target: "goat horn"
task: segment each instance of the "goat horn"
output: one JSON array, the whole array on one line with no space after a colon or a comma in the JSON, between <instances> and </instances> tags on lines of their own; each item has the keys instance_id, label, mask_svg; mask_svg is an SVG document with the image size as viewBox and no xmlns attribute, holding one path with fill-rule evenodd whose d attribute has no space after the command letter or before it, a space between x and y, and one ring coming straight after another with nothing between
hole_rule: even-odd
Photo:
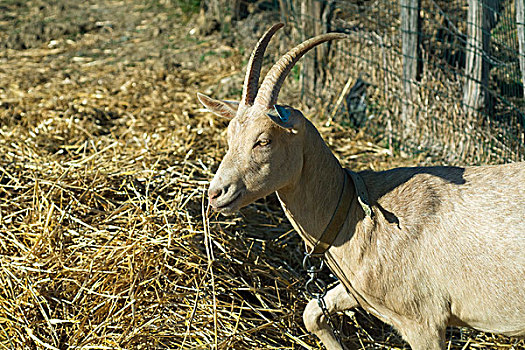
<instances>
[{"instance_id":1,"label":"goat horn","mask_svg":"<svg viewBox=\"0 0 525 350\"><path fill-rule=\"evenodd\" d=\"M265 33L258 42L253 51L248 62L246 74L243 87L243 93L241 103L246 106L250 106L252 105L257 94L257 91L260 73L262 66L262 62L266 48L271 38L275 33L278 30L285 25L282 23L277 23L268 30Z\"/></svg>"},{"instance_id":2,"label":"goat horn","mask_svg":"<svg viewBox=\"0 0 525 350\"><path fill-rule=\"evenodd\" d=\"M262 83L254 103L268 107L272 107L276 103L279 92L284 80L294 65L303 55L316 46L329 40L340 39L347 37L344 33L327 33L310 39L298 45L289 51L277 61L267 74Z\"/></svg>"}]
</instances>

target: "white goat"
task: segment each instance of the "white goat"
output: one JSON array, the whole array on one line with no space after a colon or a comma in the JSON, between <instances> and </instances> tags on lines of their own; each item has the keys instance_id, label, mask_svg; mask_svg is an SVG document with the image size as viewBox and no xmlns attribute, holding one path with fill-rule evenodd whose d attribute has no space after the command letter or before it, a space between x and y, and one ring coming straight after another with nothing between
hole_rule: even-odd
<instances>
[{"instance_id":1,"label":"white goat","mask_svg":"<svg viewBox=\"0 0 525 350\"><path fill-rule=\"evenodd\" d=\"M257 44L249 60L240 104L216 100L198 93L199 100L212 112L231 119L228 129L228 150L209 188L209 198L211 206L224 213L230 213L276 191L286 215L309 248L324 254L329 265L342 283L329 291L325 299L328 310L332 313L360 306L380 319L396 328L413 349L444 349L446 325L468 326L480 330L514 336L525 336L525 163L478 167L432 167L400 168L382 172L363 171L358 175L344 170L312 124L297 109L276 105L278 93L285 78L299 58L314 46L329 40L343 38L344 34L330 33L306 41L285 54L269 71L258 90L258 83L264 51L271 37L283 24L277 24L268 30ZM309 303L304 313L305 328L317 335L328 349L342 349L315 300Z\"/></svg>"}]
</instances>

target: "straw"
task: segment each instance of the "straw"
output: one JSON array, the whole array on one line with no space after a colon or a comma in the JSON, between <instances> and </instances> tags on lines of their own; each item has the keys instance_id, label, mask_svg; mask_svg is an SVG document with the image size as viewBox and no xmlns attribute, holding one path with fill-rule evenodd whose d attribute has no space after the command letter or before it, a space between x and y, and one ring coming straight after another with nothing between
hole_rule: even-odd
<instances>
[{"instance_id":1,"label":"straw","mask_svg":"<svg viewBox=\"0 0 525 350\"><path fill-rule=\"evenodd\" d=\"M202 111L195 96L197 91L211 92L216 98L236 98L237 94L228 90L214 95L225 76L242 85L242 61L250 50L242 54L238 48L226 47L221 37L205 37L202 41L186 39L191 25L172 21L162 12L156 16L153 8L146 11L143 4L114 3L107 20L114 25L68 39L59 37L54 45L21 50L5 49L0 55L0 317L0 347L8 349L34 348L39 349L276 349L319 348L319 341L304 329L301 314L308 300L301 289L306 278L301 266L303 246L282 213L275 195L256 202L230 218L207 212L206 189L226 150L225 123ZM334 121L327 128L320 119L312 118L338 157L354 170L377 169L414 164L419 160L392 157L390 150ZM351 315L337 315L336 323L344 322L345 341L363 348L403 348L403 341L391 328L359 310ZM452 330L450 348L476 347L495 348L524 346L522 341L468 331ZM117 19L139 22L142 30L127 30ZM328 270L323 278L334 283ZM157 27L166 28L161 34L155 35Z\"/></svg>"}]
</instances>

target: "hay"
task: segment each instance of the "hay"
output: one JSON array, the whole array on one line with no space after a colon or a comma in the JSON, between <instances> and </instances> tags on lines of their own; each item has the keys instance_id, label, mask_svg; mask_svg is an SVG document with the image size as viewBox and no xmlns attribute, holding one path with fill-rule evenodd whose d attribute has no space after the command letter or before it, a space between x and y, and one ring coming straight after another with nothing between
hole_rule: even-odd
<instances>
[{"instance_id":1,"label":"hay","mask_svg":"<svg viewBox=\"0 0 525 350\"><path fill-rule=\"evenodd\" d=\"M284 218L274 196L257 202L230 219L212 214L207 223L205 190L225 150L224 123L201 111L194 92L215 88L224 77L242 81L241 52L209 37L201 41L187 37L190 27L172 20L176 8L148 8L142 3L99 2L78 10L90 12L99 31L80 34L72 40L64 37L27 50L4 50L0 58L0 292L0 346L7 349L127 349L156 348L187 349L231 348L248 349L318 348L318 341L304 330L300 316L307 300L303 294L302 244ZM414 160L393 159L385 149L337 124L320 129L337 154L355 169L381 169L397 164L411 164ZM349 324L343 328L347 340L365 348L403 348L402 340L387 326L359 311L341 317ZM450 348L516 348L524 343L471 331L452 330ZM125 20L133 24L131 30L114 24Z\"/></svg>"}]
</instances>

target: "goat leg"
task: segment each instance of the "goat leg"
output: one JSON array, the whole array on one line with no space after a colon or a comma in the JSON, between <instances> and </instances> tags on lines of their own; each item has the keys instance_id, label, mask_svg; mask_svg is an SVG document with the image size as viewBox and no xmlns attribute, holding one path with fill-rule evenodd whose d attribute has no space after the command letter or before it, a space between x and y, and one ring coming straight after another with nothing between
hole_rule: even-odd
<instances>
[{"instance_id":1,"label":"goat leg","mask_svg":"<svg viewBox=\"0 0 525 350\"><path fill-rule=\"evenodd\" d=\"M446 325L442 325L438 327L434 326L421 324L420 322L404 322L404 324L398 329L405 340L409 343L412 350L441 350L445 349L445 335Z\"/></svg>"},{"instance_id":2,"label":"goat leg","mask_svg":"<svg viewBox=\"0 0 525 350\"><path fill-rule=\"evenodd\" d=\"M303 318L306 329L317 336L325 346L327 350L344 350L339 343L327 321L321 309L318 304L317 300L313 299L307 305L303 314ZM325 300L326 305L329 315L333 314L337 312L347 310L358 306L357 300L352 295L348 293L343 285L340 282L339 284L326 293Z\"/></svg>"}]
</instances>

